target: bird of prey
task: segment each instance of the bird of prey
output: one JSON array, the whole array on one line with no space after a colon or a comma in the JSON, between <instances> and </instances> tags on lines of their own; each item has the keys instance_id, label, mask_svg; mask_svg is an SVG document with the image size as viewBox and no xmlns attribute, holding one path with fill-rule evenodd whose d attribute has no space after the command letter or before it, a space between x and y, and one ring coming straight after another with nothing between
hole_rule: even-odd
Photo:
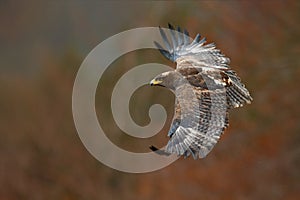
<instances>
[{"instance_id":1,"label":"bird of prey","mask_svg":"<svg viewBox=\"0 0 300 200\"><path fill-rule=\"evenodd\" d=\"M186 157L192 155L194 159L203 158L210 152L228 126L228 113L229 109L240 107L246 104L250 104L253 100L245 86L237 75L235 71L231 70L229 64L230 60L216 48L214 44L206 44L206 39L197 34L194 40L190 40L189 33L179 27L176 29L169 23L169 33L170 42L166 33L160 26L159 30L162 37L165 49L159 43L154 42L157 47L163 56L177 64L176 69L172 71L168 71L158 75L150 82L150 86L160 86L165 87L174 92L176 98L174 115L168 135L170 138L167 145L163 149L159 149L154 146L150 146L150 149L158 154L165 155L175 154Z\"/></svg>"}]
</instances>

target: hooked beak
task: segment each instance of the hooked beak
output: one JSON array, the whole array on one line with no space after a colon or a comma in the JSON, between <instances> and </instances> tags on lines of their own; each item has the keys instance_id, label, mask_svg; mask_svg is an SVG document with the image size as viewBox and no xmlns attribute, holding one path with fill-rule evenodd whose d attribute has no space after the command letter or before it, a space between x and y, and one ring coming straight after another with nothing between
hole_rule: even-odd
<instances>
[{"instance_id":1,"label":"hooked beak","mask_svg":"<svg viewBox=\"0 0 300 200\"><path fill-rule=\"evenodd\" d=\"M162 84L162 81L154 79L150 82L151 87L152 86L159 85L161 82Z\"/></svg>"}]
</instances>

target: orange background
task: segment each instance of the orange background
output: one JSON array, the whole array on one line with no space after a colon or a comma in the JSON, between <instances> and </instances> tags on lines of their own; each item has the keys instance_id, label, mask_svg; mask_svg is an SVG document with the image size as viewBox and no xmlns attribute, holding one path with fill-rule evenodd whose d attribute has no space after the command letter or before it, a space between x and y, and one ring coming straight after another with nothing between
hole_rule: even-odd
<instances>
[{"instance_id":1,"label":"orange background","mask_svg":"<svg viewBox=\"0 0 300 200\"><path fill-rule=\"evenodd\" d=\"M79 1L67 2L53 1L43 2L32 0L20 2L1 1L0 6L0 95L0 199L61 199L65 200L88 199L292 199L300 199L300 125L299 121L300 31L300 4L295 1L265 1L253 3L245 1L209 1L184 3L162 2L119 2L87 3ZM99 162L91 156L80 141L73 123L71 104L72 86L78 69L85 56L98 44L110 36L131 28L151 26L166 26L168 22L187 28L193 38L198 32L214 43L231 59L231 65L238 73L254 98L253 104L230 111L230 126L212 152L203 160L181 159L161 170L146 174L128 174L112 170ZM168 112L168 123L158 136L148 139L133 139L121 132L114 122L109 109L111 92L114 84L121 75L135 65L150 62L170 63L154 49L131 53L119 59L105 72L107 77L97 91L96 106L99 119L111 140L123 148L136 152L147 151L150 144L164 145L167 141L166 135L173 112L173 95L166 90L145 86L138 90L132 99L130 110L137 123L145 126L149 121L147 112L150 105L157 102L165 105Z\"/></svg>"}]
</instances>

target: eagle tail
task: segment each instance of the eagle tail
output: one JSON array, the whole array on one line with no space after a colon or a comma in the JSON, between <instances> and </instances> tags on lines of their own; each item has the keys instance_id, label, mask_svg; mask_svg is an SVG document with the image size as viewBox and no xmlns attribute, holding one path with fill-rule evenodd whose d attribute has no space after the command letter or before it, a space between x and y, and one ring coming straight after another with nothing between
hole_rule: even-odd
<instances>
[{"instance_id":1,"label":"eagle tail","mask_svg":"<svg viewBox=\"0 0 300 200\"><path fill-rule=\"evenodd\" d=\"M234 71L230 70L229 70L225 72L228 76L231 82L232 83L228 86L226 91L228 99L229 106L234 108L243 106L245 103L250 104L253 100L253 99L243 83L242 84L241 80Z\"/></svg>"}]
</instances>

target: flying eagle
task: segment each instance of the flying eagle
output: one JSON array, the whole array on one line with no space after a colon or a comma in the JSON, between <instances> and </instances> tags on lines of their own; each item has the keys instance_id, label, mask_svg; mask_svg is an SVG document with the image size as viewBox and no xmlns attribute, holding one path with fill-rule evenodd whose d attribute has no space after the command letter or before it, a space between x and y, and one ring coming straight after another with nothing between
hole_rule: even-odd
<instances>
[{"instance_id":1,"label":"flying eagle","mask_svg":"<svg viewBox=\"0 0 300 200\"><path fill-rule=\"evenodd\" d=\"M173 26L169 24L171 43L163 29L159 27L159 30L166 48L165 50L159 43L154 42L157 47L163 56L172 61L177 63L176 70L165 72L155 77L150 83L151 86L160 86L165 87L174 92L176 99L174 117L168 135L170 138L165 148L160 150L154 146L150 146L150 149L161 155L166 155L175 154L186 157L192 155L194 159L203 158L210 152L228 126L228 113L229 109L243 106L245 103L250 104L253 100L245 86L237 75L235 71L231 70L229 64L230 60L216 48L215 44L206 44L206 39L197 34L193 41L190 40L189 33L185 30L182 31L179 26L176 31Z\"/></svg>"}]
</instances>

